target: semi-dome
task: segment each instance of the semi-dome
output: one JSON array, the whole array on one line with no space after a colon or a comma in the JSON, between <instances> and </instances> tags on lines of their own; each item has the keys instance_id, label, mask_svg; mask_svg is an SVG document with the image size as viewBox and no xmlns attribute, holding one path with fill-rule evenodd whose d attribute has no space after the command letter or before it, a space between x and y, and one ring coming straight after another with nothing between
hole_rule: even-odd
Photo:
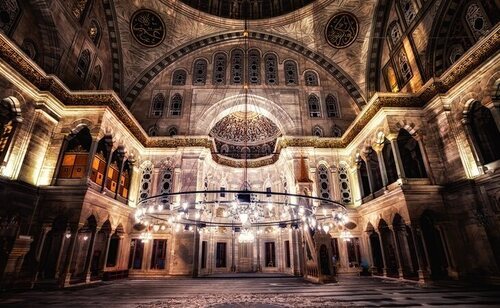
<instances>
[{"instance_id":1,"label":"semi-dome","mask_svg":"<svg viewBox=\"0 0 500 308\"><path fill-rule=\"evenodd\" d=\"M215 140L217 152L225 156L236 158L257 158L269 155L273 152L277 139L281 134L280 130L277 125L268 118L256 112L234 112L224 117L217 122L211 130L210 134Z\"/></svg>"},{"instance_id":2,"label":"semi-dome","mask_svg":"<svg viewBox=\"0 0 500 308\"><path fill-rule=\"evenodd\" d=\"M236 19L261 19L279 16L294 11L314 2L314 0L241 0L214 0L210 1L190 0L179 0L182 2L194 8L207 13L221 17Z\"/></svg>"}]
</instances>

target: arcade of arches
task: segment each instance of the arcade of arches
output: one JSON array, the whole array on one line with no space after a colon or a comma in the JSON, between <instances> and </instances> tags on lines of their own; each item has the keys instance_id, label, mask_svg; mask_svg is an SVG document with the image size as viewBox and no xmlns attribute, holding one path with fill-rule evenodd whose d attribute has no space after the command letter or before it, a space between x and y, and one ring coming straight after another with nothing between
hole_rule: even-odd
<instances>
[{"instance_id":1,"label":"arcade of arches","mask_svg":"<svg viewBox=\"0 0 500 308\"><path fill-rule=\"evenodd\" d=\"M9 0L0 2L0 281L3 288L51 283L62 286L128 277L202 276L236 272L258 272L305 276L310 270L322 282L335 275L367 274L425 281L439 279L500 278L500 30L498 1L426 0L307 1L289 0L138 1L122 0ZM221 190L217 198L234 199L230 191L243 188L255 191L300 194L305 193L342 203L347 209L347 224L317 230L307 246L303 229L285 225L264 228L250 244L234 241L239 231L224 227L203 229L152 222L150 238L145 238L134 217L138 203L151 196L186 191ZM224 209L215 210L213 216L224 220ZM269 210L266 217L280 214Z\"/></svg>"}]
</instances>

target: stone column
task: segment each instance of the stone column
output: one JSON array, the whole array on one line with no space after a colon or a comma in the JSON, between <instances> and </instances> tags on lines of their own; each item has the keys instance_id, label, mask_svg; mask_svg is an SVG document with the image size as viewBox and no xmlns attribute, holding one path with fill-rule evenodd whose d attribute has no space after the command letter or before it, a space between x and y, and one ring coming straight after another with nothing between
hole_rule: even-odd
<instances>
[{"instance_id":1,"label":"stone column","mask_svg":"<svg viewBox=\"0 0 500 308\"><path fill-rule=\"evenodd\" d=\"M378 160L379 164L379 168L381 172L381 174L383 186L387 186L389 184L388 181L387 172L383 155L382 151L384 146L383 142L382 144L374 144L372 147L376 153Z\"/></svg>"},{"instance_id":2,"label":"stone column","mask_svg":"<svg viewBox=\"0 0 500 308\"><path fill-rule=\"evenodd\" d=\"M100 269L102 269L103 273L106 268L107 264L107 260L109 252L110 243L112 234L110 231L106 236L105 252L104 257L102 261L102 264L100 265Z\"/></svg>"},{"instance_id":3,"label":"stone column","mask_svg":"<svg viewBox=\"0 0 500 308\"><path fill-rule=\"evenodd\" d=\"M364 236L366 244L366 248L368 259L370 263L370 271L372 275L376 270L376 269L373 258L373 251L371 243L370 235L367 232L366 234L368 235Z\"/></svg>"},{"instance_id":4,"label":"stone column","mask_svg":"<svg viewBox=\"0 0 500 308\"><path fill-rule=\"evenodd\" d=\"M56 185L57 180L64 155L65 152L67 148L69 142L68 138L69 140L70 135L64 136L60 150L60 152L58 156L57 161L54 172L51 182L51 185L54 186Z\"/></svg>"},{"instance_id":5,"label":"stone column","mask_svg":"<svg viewBox=\"0 0 500 308\"><path fill-rule=\"evenodd\" d=\"M358 166L356 169L357 176L358 180L358 184L360 195L360 199L362 203L363 196L365 195L363 184L361 173Z\"/></svg>"},{"instance_id":6,"label":"stone column","mask_svg":"<svg viewBox=\"0 0 500 308\"><path fill-rule=\"evenodd\" d=\"M424 264L419 246L417 241L417 237L415 236L415 232L417 232L417 229L413 229L411 225L408 225L409 230L411 234L412 239L416 256L418 269L417 270L419 281L420 283L424 283L428 280L429 276L427 271L423 266Z\"/></svg>"},{"instance_id":7,"label":"stone column","mask_svg":"<svg viewBox=\"0 0 500 308\"><path fill-rule=\"evenodd\" d=\"M404 277L403 269L402 268L401 255L399 247L398 242L394 229L392 225L389 226L389 232L391 233L394 243L394 247L396 256L396 260L398 264L398 275L400 279L403 279Z\"/></svg>"},{"instance_id":8,"label":"stone column","mask_svg":"<svg viewBox=\"0 0 500 308\"><path fill-rule=\"evenodd\" d=\"M199 276L200 258L200 243L201 245L199 230L197 224L196 226L195 224L193 234L194 232L194 238L193 259L193 275L191 275L195 278Z\"/></svg>"},{"instance_id":9,"label":"stone column","mask_svg":"<svg viewBox=\"0 0 500 308\"><path fill-rule=\"evenodd\" d=\"M36 252L36 254L35 258L38 263L37 268L34 279L33 278L32 285L38 280L38 277L42 270L43 265L42 262L41 257L42 251L43 253L45 241L48 233L52 229L50 225L46 225L42 227L42 233L39 240Z\"/></svg>"},{"instance_id":10,"label":"stone column","mask_svg":"<svg viewBox=\"0 0 500 308\"><path fill-rule=\"evenodd\" d=\"M106 159L106 167L104 173L104 177L101 189L101 192L104 191L108 181L108 174L112 158L113 154L113 144L112 140L110 141L106 141L106 147L109 153L108 152L108 156Z\"/></svg>"},{"instance_id":11,"label":"stone column","mask_svg":"<svg viewBox=\"0 0 500 308\"><path fill-rule=\"evenodd\" d=\"M97 150L98 142L98 140L94 138L93 138L88 156L88 160L86 168L86 178L89 179L91 175L92 167L95 154Z\"/></svg>"},{"instance_id":12,"label":"stone column","mask_svg":"<svg viewBox=\"0 0 500 308\"><path fill-rule=\"evenodd\" d=\"M421 154L423 159L424 165L427 175L430 180L431 184L435 183L433 175L428 156L426 149L423 142L423 138L424 137L419 134L418 133L415 137L418 143Z\"/></svg>"},{"instance_id":13,"label":"stone column","mask_svg":"<svg viewBox=\"0 0 500 308\"><path fill-rule=\"evenodd\" d=\"M371 167L371 163L372 163L368 157L367 156L366 162L365 160L368 177L370 190L370 191L373 196L374 191L375 193L374 186L374 181L372 172Z\"/></svg>"},{"instance_id":14,"label":"stone column","mask_svg":"<svg viewBox=\"0 0 500 308\"><path fill-rule=\"evenodd\" d=\"M61 260L64 251L64 247L67 241L66 233L63 233L63 234L61 242L56 263L55 274L55 279L59 279L60 274Z\"/></svg>"},{"instance_id":15,"label":"stone column","mask_svg":"<svg viewBox=\"0 0 500 308\"><path fill-rule=\"evenodd\" d=\"M377 235L379 239L379 243L380 245L382 258L383 264L383 276L386 277L387 277L387 272L386 259L384 245L381 234L380 235L380 230L376 230L379 232L376 232Z\"/></svg>"},{"instance_id":16,"label":"stone column","mask_svg":"<svg viewBox=\"0 0 500 308\"><path fill-rule=\"evenodd\" d=\"M484 172L483 163L482 165L483 158L481 153L478 149L478 143L470 125L470 122L467 116L466 116L462 119L462 123L465 131L465 135L469 142L471 151L476 162L477 167L480 173L483 174Z\"/></svg>"},{"instance_id":17,"label":"stone column","mask_svg":"<svg viewBox=\"0 0 500 308\"><path fill-rule=\"evenodd\" d=\"M87 254L84 270L85 277L85 281L86 283L90 283L91 279L91 267L93 255L97 234L99 230L97 227L94 231L93 229L92 232L88 249Z\"/></svg>"},{"instance_id":18,"label":"stone column","mask_svg":"<svg viewBox=\"0 0 500 308\"><path fill-rule=\"evenodd\" d=\"M71 265L73 261L74 252L78 241L78 230L79 229L75 228L76 229L75 231L71 233L71 240L68 249L65 262L64 263L64 267L62 275L60 277L60 286L62 287L66 287L70 285L70 281L72 273L70 272L71 270Z\"/></svg>"},{"instance_id":19,"label":"stone column","mask_svg":"<svg viewBox=\"0 0 500 308\"><path fill-rule=\"evenodd\" d=\"M395 162L396 169L398 176L398 178L402 180L404 184L406 178L404 170L404 168L400 154L398 145L397 140L397 135L395 134L391 134L387 136L387 138L390 142Z\"/></svg>"}]
</instances>

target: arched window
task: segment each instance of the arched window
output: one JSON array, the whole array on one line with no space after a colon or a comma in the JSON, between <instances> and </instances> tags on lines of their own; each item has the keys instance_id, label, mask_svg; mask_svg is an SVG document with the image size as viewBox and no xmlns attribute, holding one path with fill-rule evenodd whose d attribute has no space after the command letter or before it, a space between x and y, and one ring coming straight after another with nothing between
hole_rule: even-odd
<instances>
[{"instance_id":1,"label":"arched window","mask_svg":"<svg viewBox=\"0 0 500 308\"><path fill-rule=\"evenodd\" d=\"M111 136L106 136L101 139L98 143L97 149L92 162L91 179L92 181L102 187L104 181L107 163L111 150L112 144L112 140Z\"/></svg>"},{"instance_id":2,"label":"arched window","mask_svg":"<svg viewBox=\"0 0 500 308\"><path fill-rule=\"evenodd\" d=\"M325 98L326 104L328 117L340 118L340 110L337 98L334 95L330 94Z\"/></svg>"},{"instance_id":3,"label":"arched window","mask_svg":"<svg viewBox=\"0 0 500 308\"><path fill-rule=\"evenodd\" d=\"M94 89L99 89L101 83L102 77L102 70L100 65L98 65L94 67L94 69L93 74L90 81L91 83L91 87Z\"/></svg>"},{"instance_id":4,"label":"arched window","mask_svg":"<svg viewBox=\"0 0 500 308\"><path fill-rule=\"evenodd\" d=\"M500 144L499 139L500 133L497 127L490 109L481 104L480 102L476 101L471 106L468 115L472 132L474 136L475 144L478 146L481 158L481 164L487 164L500 159Z\"/></svg>"},{"instance_id":5,"label":"arched window","mask_svg":"<svg viewBox=\"0 0 500 308\"><path fill-rule=\"evenodd\" d=\"M382 153L388 181L388 184L394 183L398 178L398 177L395 160L394 158L392 146L390 142L386 137L384 140L384 146L382 150Z\"/></svg>"},{"instance_id":6,"label":"arched window","mask_svg":"<svg viewBox=\"0 0 500 308\"><path fill-rule=\"evenodd\" d=\"M101 38L101 28L99 24L96 20L92 20L88 29L88 35L91 40L94 44L96 46L98 46Z\"/></svg>"},{"instance_id":7,"label":"arched window","mask_svg":"<svg viewBox=\"0 0 500 308\"><path fill-rule=\"evenodd\" d=\"M399 22L396 20L389 25L388 30L387 32L392 46L395 46L400 40L402 36L401 28Z\"/></svg>"},{"instance_id":8,"label":"arched window","mask_svg":"<svg viewBox=\"0 0 500 308\"><path fill-rule=\"evenodd\" d=\"M226 83L226 75L227 61L227 57L225 53L220 52L215 55L214 58L213 77L213 81L215 85L225 85Z\"/></svg>"},{"instance_id":9,"label":"arched window","mask_svg":"<svg viewBox=\"0 0 500 308\"><path fill-rule=\"evenodd\" d=\"M21 49L25 52L28 57L34 60L38 59L37 58L38 52L36 47L33 41L29 39L25 39L22 44L21 47Z\"/></svg>"},{"instance_id":10,"label":"arched window","mask_svg":"<svg viewBox=\"0 0 500 308\"><path fill-rule=\"evenodd\" d=\"M319 98L315 94L311 94L308 98L309 115L314 118L317 117L321 117L321 113L320 106Z\"/></svg>"},{"instance_id":11,"label":"arched window","mask_svg":"<svg viewBox=\"0 0 500 308\"><path fill-rule=\"evenodd\" d=\"M91 60L91 55L89 50L86 49L81 52L77 64L77 68L76 72L78 76L82 79L85 79L89 69Z\"/></svg>"},{"instance_id":12,"label":"arched window","mask_svg":"<svg viewBox=\"0 0 500 308\"><path fill-rule=\"evenodd\" d=\"M286 85L298 85L298 72L297 65L294 61L288 60L289 61L285 61L284 65L285 77L285 81Z\"/></svg>"},{"instance_id":13,"label":"arched window","mask_svg":"<svg viewBox=\"0 0 500 308\"><path fill-rule=\"evenodd\" d=\"M162 169L160 177L160 183L159 188L160 194L167 194L172 193L173 189L173 172L172 168L168 167ZM166 198L162 199L163 204L164 203L170 202L172 198Z\"/></svg>"},{"instance_id":14,"label":"arched window","mask_svg":"<svg viewBox=\"0 0 500 308\"><path fill-rule=\"evenodd\" d=\"M58 176L59 179L81 179L85 177L87 173L87 167L90 149L92 142L92 138L90 134L90 130L86 127L84 127L75 134L72 133L68 138L66 147L63 154Z\"/></svg>"},{"instance_id":15,"label":"arched window","mask_svg":"<svg viewBox=\"0 0 500 308\"><path fill-rule=\"evenodd\" d=\"M90 8L91 1L89 0L76 0L73 4L71 11L75 18L82 23L85 19Z\"/></svg>"},{"instance_id":16,"label":"arched window","mask_svg":"<svg viewBox=\"0 0 500 308\"><path fill-rule=\"evenodd\" d=\"M315 126L313 129L313 136L319 137L323 137L324 136L323 129L319 126Z\"/></svg>"},{"instance_id":17,"label":"arched window","mask_svg":"<svg viewBox=\"0 0 500 308\"><path fill-rule=\"evenodd\" d=\"M139 200L143 200L147 198L151 195L151 188L153 172L153 166L151 162L147 161L141 165L141 178L140 189Z\"/></svg>"},{"instance_id":18,"label":"arched window","mask_svg":"<svg viewBox=\"0 0 500 308\"><path fill-rule=\"evenodd\" d=\"M412 0L400 0L399 3L404 16L405 20L408 25L412 22L415 17L417 13L415 6Z\"/></svg>"},{"instance_id":19,"label":"arched window","mask_svg":"<svg viewBox=\"0 0 500 308\"><path fill-rule=\"evenodd\" d=\"M310 71L306 71L304 75L305 81L306 86L319 86L319 82L317 73L309 70Z\"/></svg>"},{"instance_id":20,"label":"arched window","mask_svg":"<svg viewBox=\"0 0 500 308\"><path fill-rule=\"evenodd\" d=\"M195 85L202 86L206 84L207 71L207 67L208 65L207 61L203 59L199 59L195 61L193 69L193 85Z\"/></svg>"},{"instance_id":21,"label":"arched window","mask_svg":"<svg viewBox=\"0 0 500 308\"><path fill-rule=\"evenodd\" d=\"M10 36L13 31L21 14L21 9L17 0L13 0L9 1L0 1L0 31L2 31L6 34Z\"/></svg>"},{"instance_id":22,"label":"arched window","mask_svg":"<svg viewBox=\"0 0 500 308\"><path fill-rule=\"evenodd\" d=\"M9 154L14 135L18 124L22 122L21 111L18 105L17 99L13 97L9 97L4 99L0 103L0 173L2 172L1 168L4 167L8 159Z\"/></svg>"},{"instance_id":23,"label":"arched window","mask_svg":"<svg viewBox=\"0 0 500 308\"><path fill-rule=\"evenodd\" d=\"M236 49L232 51L231 56L231 84L242 84L243 82L243 51L239 49Z\"/></svg>"},{"instance_id":24,"label":"arched window","mask_svg":"<svg viewBox=\"0 0 500 308\"><path fill-rule=\"evenodd\" d=\"M340 164L338 171L339 187L340 185L341 200L343 204L348 204L352 202L352 199L350 185L348 173L348 167L344 165Z\"/></svg>"},{"instance_id":25,"label":"arched window","mask_svg":"<svg viewBox=\"0 0 500 308\"><path fill-rule=\"evenodd\" d=\"M336 138L340 138L342 135L342 129L339 127L335 125L332 129L332 136Z\"/></svg>"},{"instance_id":26,"label":"arched window","mask_svg":"<svg viewBox=\"0 0 500 308\"><path fill-rule=\"evenodd\" d=\"M185 70L180 69L174 71L172 77L172 85L177 85L182 86L186 84L187 75Z\"/></svg>"},{"instance_id":27,"label":"arched window","mask_svg":"<svg viewBox=\"0 0 500 308\"><path fill-rule=\"evenodd\" d=\"M483 9L480 4L474 2L467 7L466 12L465 19L470 30L473 34L475 39L478 40L483 36L487 34L488 30L491 29L491 25L488 19L485 14Z\"/></svg>"},{"instance_id":28,"label":"arched window","mask_svg":"<svg viewBox=\"0 0 500 308\"><path fill-rule=\"evenodd\" d=\"M399 65L401 71L401 75L403 79L404 84L406 84L412 77L413 76L410 64L408 58L404 49L401 49L398 59Z\"/></svg>"},{"instance_id":29,"label":"arched window","mask_svg":"<svg viewBox=\"0 0 500 308\"><path fill-rule=\"evenodd\" d=\"M151 105L151 116L156 117L161 117L163 114L165 103L165 98L163 94L161 93L157 93L153 98Z\"/></svg>"},{"instance_id":30,"label":"arched window","mask_svg":"<svg viewBox=\"0 0 500 308\"><path fill-rule=\"evenodd\" d=\"M451 64L455 63L464 53L464 47L460 44L454 44L454 45L450 47L449 56L448 58L450 63Z\"/></svg>"},{"instance_id":31,"label":"arched window","mask_svg":"<svg viewBox=\"0 0 500 308\"><path fill-rule=\"evenodd\" d=\"M276 55L272 54L267 54L265 57L265 72L266 84L269 85L278 85L278 63Z\"/></svg>"},{"instance_id":32,"label":"arched window","mask_svg":"<svg viewBox=\"0 0 500 308\"><path fill-rule=\"evenodd\" d=\"M178 93L177 93L173 96L172 96L170 104L170 115L173 116L181 116L182 114L182 104L183 100L181 95Z\"/></svg>"},{"instance_id":33,"label":"arched window","mask_svg":"<svg viewBox=\"0 0 500 308\"><path fill-rule=\"evenodd\" d=\"M408 178L426 178L427 174L418 142L410 133L406 130L402 128L399 132L397 140L403 167L404 167L405 176Z\"/></svg>"},{"instance_id":34,"label":"arched window","mask_svg":"<svg viewBox=\"0 0 500 308\"><path fill-rule=\"evenodd\" d=\"M248 79L250 84L259 84L261 83L261 79L260 75L261 71L260 66L261 56L259 51L255 49L252 49L248 51Z\"/></svg>"},{"instance_id":35,"label":"arched window","mask_svg":"<svg viewBox=\"0 0 500 308\"><path fill-rule=\"evenodd\" d=\"M154 136L158 136L158 126L154 125L150 127L149 127L148 131L148 135L154 137Z\"/></svg>"},{"instance_id":36,"label":"arched window","mask_svg":"<svg viewBox=\"0 0 500 308\"><path fill-rule=\"evenodd\" d=\"M319 193L319 197L326 199L330 199L331 201L330 185L329 178L329 172L327 167L323 165L319 165L317 173L318 175Z\"/></svg>"},{"instance_id":37,"label":"arched window","mask_svg":"<svg viewBox=\"0 0 500 308\"><path fill-rule=\"evenodd\" d=\"M172 137L178 135L178 131L177 127L173 126L172 126L168 128L167 131L168 136Z\"/></svg>"},{"instance_id":38,"label":"arched window","mask_svg":"<svg viewBox=\"0 0 500 308\"><path fill-rule=\"evenodd\" d=\"M124 164L123 169L122 169L120 177L119 190L119 196L120 196L125 199L128 199L129 192L130 186L130 181L132 169L131 163L128 160L124 162Z\"/></svg>"}]
</instances>

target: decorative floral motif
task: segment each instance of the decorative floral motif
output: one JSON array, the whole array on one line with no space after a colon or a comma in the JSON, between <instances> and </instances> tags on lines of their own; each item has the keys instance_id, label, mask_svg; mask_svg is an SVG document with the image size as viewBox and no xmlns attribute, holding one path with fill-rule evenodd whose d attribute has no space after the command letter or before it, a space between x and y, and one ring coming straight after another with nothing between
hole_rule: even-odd
<instances>
[{"instance_id":1,"label":"decorative floral motif","mask_svg":"<svg viewBox=\"0 0 500 308\"><path fill-rule=\"evenodd\" d=\"M149 47L154 47L159 45L164 40L165 34L165 26L160 16L152 11L148 10L140 10L135 12L131 19L131 23L130 25L132 34L137 41L143 45Z\"/></svg>"},{"instance_id":2,"label":"decorative floral motif","mask_svg":"<svg viewBox=\"0 0 500 308\"><path fill-rule=\"evenodd\" d=\"M338 49L345 48L351 45L356 39L358 35L359 29L359 25L357 20L355 16L350 13L346 12L342 12L335 15L331 18L327 25L325 32L326 39L331 46Z\"/></svg>"}]
</instances>

